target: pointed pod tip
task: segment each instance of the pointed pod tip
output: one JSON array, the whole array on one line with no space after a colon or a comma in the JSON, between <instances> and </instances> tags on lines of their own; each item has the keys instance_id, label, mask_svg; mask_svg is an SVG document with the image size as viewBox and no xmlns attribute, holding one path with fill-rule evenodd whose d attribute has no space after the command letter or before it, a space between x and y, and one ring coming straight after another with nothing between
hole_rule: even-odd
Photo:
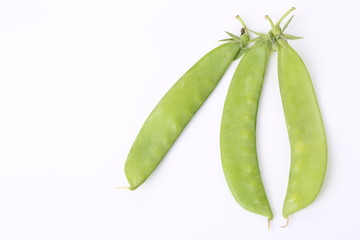
<instances>
[{"instance_id":1,"label":"pointed pod tip","mask_svg":"<svg viewBox=\"0 0 360 240\"><path fill-rule=\"evenodd\" d=\"M120 186L115 189L117 190L124 189L131 190L131 188L130 187L126 187Z\"/></svg>"},{"instance_id":2,"label":"pointed pod tip","mask_svg":"<svg viewBox=\"0 0 360 240\"><path fill-rule=\"evenodd\" d=\"M284 228L288 226L289 224L289 217L287 217L289 216L285 217L286 221L285 225L281 226L281 228Z\"/></svg>"}]
</instances>

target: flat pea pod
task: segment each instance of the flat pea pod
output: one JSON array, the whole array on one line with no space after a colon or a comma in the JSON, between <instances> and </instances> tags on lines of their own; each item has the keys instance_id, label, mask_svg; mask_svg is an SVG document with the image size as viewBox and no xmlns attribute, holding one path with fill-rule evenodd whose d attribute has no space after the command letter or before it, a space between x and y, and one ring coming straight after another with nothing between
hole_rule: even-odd
<instances>
[{"instance_id":1,"label":"flat pea pod","mask_svg":"<svg viewBox=\"0 0 360 240\"><path fill-rule=\"evenodd\" d=\"M281 94L291 148L291 165L288 186L283 208L283 216L287 218L291 214L304 208L310 204L317 196L320 191L324 180L327 164L327 148L326 137L323 123L317 100L310 76L304 63L300 57L296 52L285 40L281 40L278 45L278 75Z\"/></svg>"},{"instance_id":2,"label":"flat pea pod","mask_svg":"<svg viewBox=\"0 0 360 240\"><path fill-rule=\"evenodd\" d=\"M300 57L292 47L288 44L287 40L299 39L300 37L285 34L284 31L292 19L292 16L281 30L280 25L281 21L291 12L296 8L291 8L275 25L267 15L266 19L271 23L272 29L269 33L274 48L278 53L278 73L279 83L283 107L289 136L291 152L291 162L288 186L282 213L285 218L311 204L317 196L322 186L325 176L327 164L327 148L326 137L323 123L315 92L312 83L310 76L304 63Z\"/></svg>"},{"instance_id":3,"label":"flat pea pod","mask_svg":"<svg viewBox=\"0 0 360 240\"><path fill-rule=\"evenodd\" d=\"M140 186L152 173L164 157L190 120L214 89L224 74L231 63L246 45L249 40L249 33L243 31L241 37L229 34L232 38L226 43L212 50L191 67L175 84L165 95L153 110L143 125L134 142L127 157L125 165L125 174L130 185L129 189L134 190ZM242 19L238 18L243 25Z\"/></svg>"},{"instance_id":4,"label":"flat pea pod","mask_svg":"<svg viewBox=\"0 0 360 240\"><path fill-rule=\"evenodd\" d=\"M248 49L241 60L234 74L227 94L224 106L221 123L220 139L221 157L223 169L227 183L236 201L244 208L249 211L265 216L270 220L274 217L269 204L261 177L258 161L256 145L256 120L259 101L267 65L271 51L271 44L265 41L259 41Z\"/></svg>"}]
</instances>

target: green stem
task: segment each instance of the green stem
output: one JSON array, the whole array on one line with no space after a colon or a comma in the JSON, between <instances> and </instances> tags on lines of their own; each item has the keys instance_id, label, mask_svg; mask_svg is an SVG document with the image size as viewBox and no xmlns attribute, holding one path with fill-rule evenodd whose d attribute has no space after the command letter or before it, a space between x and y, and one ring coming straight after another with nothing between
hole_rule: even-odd
<instances>
[{"instance_id":1,"label":"green stem","mask_svg":"<svg viewBox=\"0 0 360 240\"><path fill-rule=\"evenodd\" d=\"M291 8L280 18L276 24L276 26L279 26L282 21L293 11L297 8L293 7Z\"/></svg>"},{"instance_id":2,"label":"green stem","mask_svg":"<svg viewBox=\"0 0 360 240\"><path fill-rule=\"evenodd\" d=\"M241 22L242 27L246 29L247 28L244 22L240 16L238 15L237 14L236 19L239 20L240 24Z\"/></svg>"},{"instance_id":3,"label":"green stem","mask_svg":"<svg viewBox=\"0 0 360 240\"><path fill-rule=\"evenodd\" d=\"M265 19L267 19L268 20L272 28L273 30L275 26L271 18L267 15L266 14Z\"/></svg>"}]
</instances>

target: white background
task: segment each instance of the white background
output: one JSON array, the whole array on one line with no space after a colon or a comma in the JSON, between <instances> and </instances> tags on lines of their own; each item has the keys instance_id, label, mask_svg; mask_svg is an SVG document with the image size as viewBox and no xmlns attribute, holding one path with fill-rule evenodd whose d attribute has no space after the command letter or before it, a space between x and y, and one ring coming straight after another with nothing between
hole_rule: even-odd
<instances>
[{"instance_id":1,"label":"white background","mask_svg":"<svg viewBox=\"0 0 360 240\"><path fill-rule=\"evenodd\" d=\"M359 239L360 207L360 158L359 69L360 43L359 19L360 5L355 1L299 1L183 0L179 1L151 0L124 1L114 0L65 0L59 1L37 0L1 0L0 5L0 239L8 240L33 239L39 240L52 239L110 239L132 240L149 239L163 240L202 239ZM228 86L238 61L233 63L221 82L191 122L153 175L137 191L115 190L117 186L127 186L123 167L129 149L144 120L163 95L190 66L218 44L217 40L225 38L224 30L239 34L240 24L233 18L239 13L251 29L266 33L270 28L263 15L269 14L275 21L291 6L297 7L296 16L286 32L306 38L290 42L302 57L311 73L326 127L329 147L329 164L326 179L320 195L312 205L293 215L289 226L284 229L279 228L285 222L280 213L286 189L289 167L289 146L277 82L276 53L271 58L259 110L258 129L259 159L264 182L275 217L271 231L267 232L267 219L244 210L236 203L227 187L221 168L219 145L219 129L222 109Z\"/></svg>"}]
</instances>

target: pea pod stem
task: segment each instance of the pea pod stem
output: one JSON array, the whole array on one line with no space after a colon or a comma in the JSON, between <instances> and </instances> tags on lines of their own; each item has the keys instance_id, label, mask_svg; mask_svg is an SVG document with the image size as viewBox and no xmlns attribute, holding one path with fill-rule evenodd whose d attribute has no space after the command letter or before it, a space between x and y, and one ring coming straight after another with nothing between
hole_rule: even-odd
<instances>
[{"instance_id":1,"label":"pea pod stem","mask_svg":"<svg viewBox=\"0 0 360 240\"><path fill-rule=\"evenodd\" d=\"M241 24L243 29L247 29L246 25L242 18L238 15L235 17L238 21L239 19L240 24Z\"/></svg>"},{"instance_id":2,"label":"pea pod stem","mask_svg":"<svg viewBox=\"0 0 360 240\"><path fill-rule=\"evenodd\" d=\"M281 22L293 11L297 9L294 7L293 7L289 9L286 13L282 15L280 19L275 23L277 24L274 24L271 18L267 15L265 17L269 22L272 28L272 30L273 30L278 27L280 27ZM292 17L290 20L291 22Z\"/></svg>"},{"instance_id":3,"label":"pea pod stem","mask_svg":"<svg viewBox=\"0 0 360 240\"><path fill-rule=\"evenodd\" d=\"M285 14L284 13L281 17L274 25L274 23L271 18L267 15L266 14L265 18L270 24L271 28L270 35L272 35L276 37L274 38L281 36L281 35L283 32L280 27L280 25L285 18L293 11L295 10L295 7L291 7ZM284 30L286 29L289 24L292 18L292 16L289 21L285 24Z\"/></svg>"},{"instance_id":4,"label":"pea pod stem","mask_svg":"<svg viewBox=\"0 0 360 240\"><path fill-rule=\"evenodd\" d=\"M297 9L295 7L291 7L278 21L276 24L276 26L280 26L281 22L293 11Z\"/></svg>"},{"instance_id":5,"label":"pea pod stem","mask_svg":"<svg viewBox=\"0 0 360 240\"><path fill-rule=\"evenodd\" d=\"M275 26L271 18L267 15L266 14L265 19L268 20L272 28L272 29L276 27Z\"/></svg>"}]
</instances>

